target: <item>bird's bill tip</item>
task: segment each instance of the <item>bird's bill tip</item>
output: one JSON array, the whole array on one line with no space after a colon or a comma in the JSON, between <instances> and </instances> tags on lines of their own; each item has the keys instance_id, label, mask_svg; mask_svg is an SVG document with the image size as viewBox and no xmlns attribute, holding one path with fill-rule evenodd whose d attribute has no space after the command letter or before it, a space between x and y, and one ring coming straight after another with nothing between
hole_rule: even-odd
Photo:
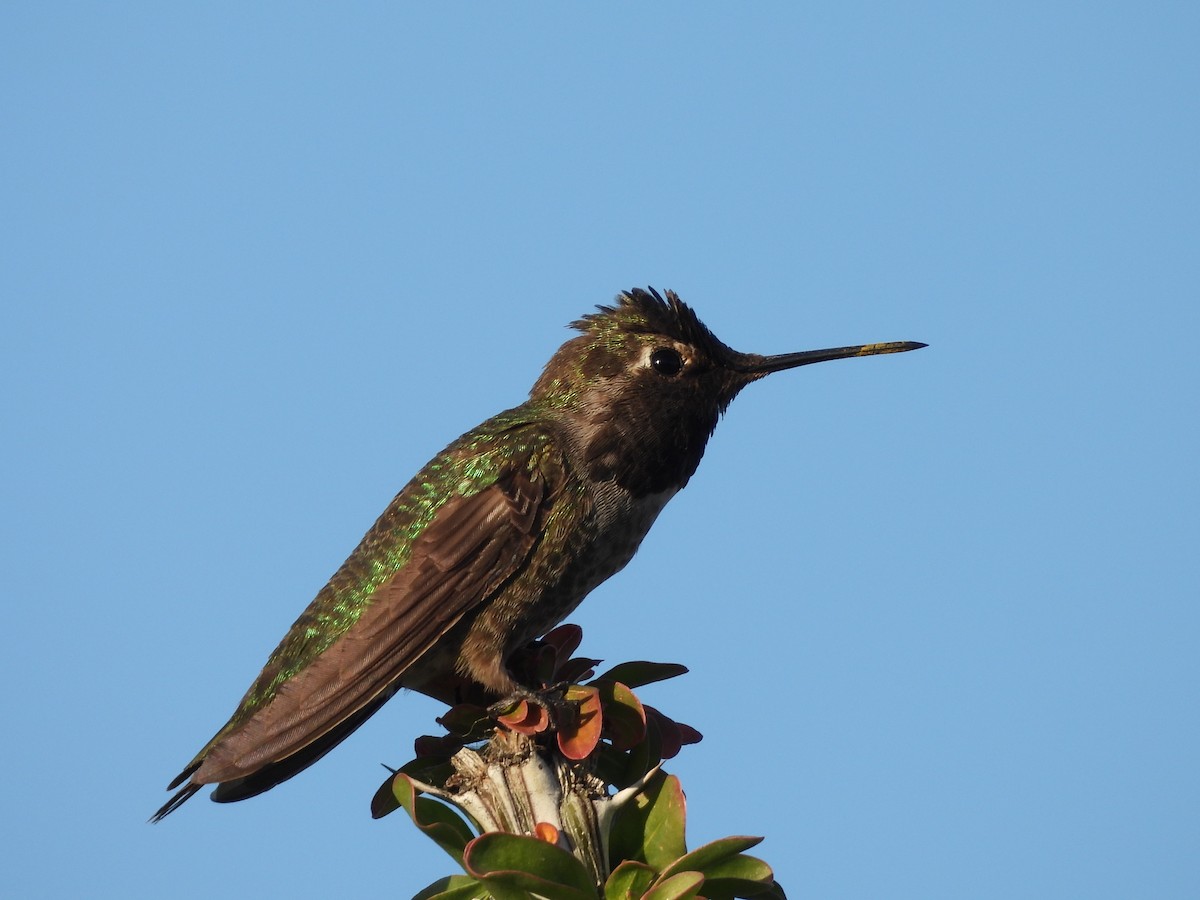
<instances>
[{"instance_id":1,"label":"bird's bill tip","mask_svg":"<svg viewBox=\"0 0 1200 900\"><path fill-rule=\"evenodd\" d=\"M838 359L904 352L929 346L920 342L904 341L865 344L768 356L744 355L739 370L746 374L756 378L770 373L805 365Z\"/></svg>"},{"instance_id":2,"label":"bird's bill tip","mask_svg":"<svg viewBox=\"0 0 1200 900\"><path fill-rule=\"evenodd\" d=\"M893 342L877 343L862 345L854 355L859 356L904 352L924 348L929 345L921 342L907 341Z\"/></svg>"}]
</instances>

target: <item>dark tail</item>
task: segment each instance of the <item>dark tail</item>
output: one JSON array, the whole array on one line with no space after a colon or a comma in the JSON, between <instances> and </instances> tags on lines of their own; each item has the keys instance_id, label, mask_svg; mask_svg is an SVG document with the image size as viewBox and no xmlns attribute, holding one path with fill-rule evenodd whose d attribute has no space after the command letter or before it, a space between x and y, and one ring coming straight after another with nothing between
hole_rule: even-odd
<instances>
[{"instance_id":1,"label":"dark tail","mask_svg":"<svg viewBox=\"0 0 1200 900\"><path fill-rule=\"evenodd\" d=\"M383 693L332 729L289 757L263 766L249 775L217 784L211 798L217 802L236 802L262 793L290 778L317 761L359 727L396 692L392 689ZM159 822L198 792L205 785L192 782L185 783L202 765L202 758L195 761L168 786L168 790L185 785L151 817L150 822Z\"/></svg>"},{"instance_id":2,"label":"dark tail","mask_svg":"<svg viewBox=\"0 0 1200 900\"><path fill-rule=\"evenodd\" d=\"M156 823L160 821L180 806L201 789L203 785L192 783L188 783L174 795L150 818L149 822Z\"/></svg>"}]
</instances>

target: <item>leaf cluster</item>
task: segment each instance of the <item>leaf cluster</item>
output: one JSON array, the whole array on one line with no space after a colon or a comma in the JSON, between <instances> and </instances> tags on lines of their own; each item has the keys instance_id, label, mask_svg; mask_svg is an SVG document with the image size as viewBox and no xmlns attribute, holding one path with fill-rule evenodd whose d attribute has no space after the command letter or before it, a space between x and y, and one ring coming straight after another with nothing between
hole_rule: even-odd
<instances>
[{"instance_id":1,"label":"leaf cluster","mask_svg":"<svg viewBox=\"0 0 1200 900\"><path fill-rule=\"evenodd\" d=\"M530 683L561 689L565 702L557 707L522 699L492 714L478 707L457 706L439 720L449 733L417 739L417 758L400 769L378 791L371 805L376 818L403 808L417 827L457 861L466 873L441 879L416 895L415 900L465 900L469 898L575 900L663 900L756 898L785 900L768 864L745 853L763 838L733 835L688 852L685 839L686 803L679 779L662 771L661 762L702 737L695 730L640 702L632 689L687 672L682 665L641 662L623 663L593 679L596 660L572 656L583 635L576 626L561 626L514 659ZM548 822L538 822L531 834L485 831L454 807L455 768L451 758L462 748L484 741L484 749L507 734L521 735L569 774L565 781L600 783L605 789L595 803L603 829L603 866L586 866L577 853L579 838ZM421 793L433 790L446 804Z\"/></svg>"}]
</instances>

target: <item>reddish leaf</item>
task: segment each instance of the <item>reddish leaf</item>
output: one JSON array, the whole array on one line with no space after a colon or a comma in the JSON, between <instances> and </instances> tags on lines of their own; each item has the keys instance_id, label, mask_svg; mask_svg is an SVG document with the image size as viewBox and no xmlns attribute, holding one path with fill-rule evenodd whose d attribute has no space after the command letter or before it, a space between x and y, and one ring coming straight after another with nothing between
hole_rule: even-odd
<instances>
[{"instance_id":1,"label":"reddish leaf","mask_svg":"<svg viewBox=\"0 0 1200 900\"><path fill-rule=\"evenodd\" d=\"M561 658L556 648L551 645L543 644L536 647L525 661L522 667L527 676L521 679L523 683L534 684L547 684L555 681L555 674Z\"/></svg>"},{"instance_id":2,"label":"reddish leaf","mask_svg":"<svg viewBox=\"0 0 1200 900\"><path fill-rule=\"evenodd\" d=\"M497 720L510 730L528 736L543 732L549 727L550 721L549 714L540 704L520 700L511 711L499 716Z\"/></svg>"},{"instance_id":3,"label":"reddish leaf","mask_svg":"<svg viewBox=\"0 0 1200 900\"><path fill-rule=\"evenodd\" d=\"M579 646L582 640L583 632L579 626L572 624L562 624L542 637L542 641L554 647L557 652L558 660L563 661L569 659Z\"/></svg>"},{"instance_id":4,"label":"reddish leaf","mask_svg":"<svg viewBox=\"0 0 1200 900\"><path fill-rule=\"evenodd\" d=\"M583 657L574 657L560 665L552 677L553 681L558 682L579 683L591 677L595 667L602 661Z\"/></svg>"},{"instance_id":5,"label":"reddish leaf","mask_svg":"<svg viewBox=\"0 0 1200 900\"><path fill-rule=\"evenodd\" d=\"M680 722L675 722L676 726L680 733L682 744L687 745L699 743L703 738L702 733L690 726Z\"/></svg>"},{"instance_id":6,"label":"reddish leaf","mask_svg":"<svg viewBox=\"0 0 1200 900\"><path fill-rule=\"evenodd\" d=\"M672 758L677 755L682 745L682 737L679 727L674 721L651 706L645 706L648 728L655 731L659 739L659 758L664 760Z\"/></svg>"},{"instance_id":7,"label":"reddish leaf","mask_svg":"<svg viewBox=\"0 0 1200 900\"><path fill-rule=\"evenodd\" d=\"M576 685L572 685L567 690L565 700L575 704L575 717L572 723L560 725L557 740L560 751L566 758L577 761L587 758L595 748L600 739L603 726L603 715L599 690L595 688Z\"/></svg>"}]
</instances>

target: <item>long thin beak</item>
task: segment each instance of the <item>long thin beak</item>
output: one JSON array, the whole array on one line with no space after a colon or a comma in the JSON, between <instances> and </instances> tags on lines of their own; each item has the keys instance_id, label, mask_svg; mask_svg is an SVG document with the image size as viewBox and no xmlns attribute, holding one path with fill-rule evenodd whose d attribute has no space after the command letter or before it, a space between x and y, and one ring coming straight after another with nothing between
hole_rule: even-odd
<instances>
[{"instance_id":1,"label":"long thin beak","mask_svg":"<svg viewBox=\"0 0 1200 900\"><path fill-rule=\"evenodd\" d=\"M756 379L771 373L797 367L836 359L905 352L926 347L927 344L916 342L887 342L800 352L768 356L752 354L739 354L734 367L736 371Z\"/></svg>"}]
</instances>

